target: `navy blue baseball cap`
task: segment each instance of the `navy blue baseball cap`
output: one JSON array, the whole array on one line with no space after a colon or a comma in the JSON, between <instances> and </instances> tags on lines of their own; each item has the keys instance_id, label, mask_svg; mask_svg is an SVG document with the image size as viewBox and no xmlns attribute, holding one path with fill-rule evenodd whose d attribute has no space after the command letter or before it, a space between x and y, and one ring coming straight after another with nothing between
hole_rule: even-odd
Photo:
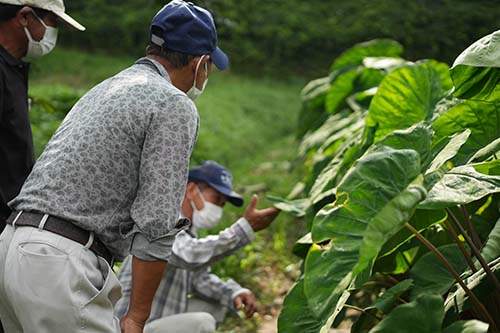
<instances>
[{"instance_id":1,"label":"navy blue baseball cap","mask_svg":"<svg viewBox=\"0 0 500 333\"><path fill-rule=\"evenodd\" d=\"M150 29L151 43L170 50L197 56L202 55L209 55L212 61L218 69L223 70L227 68L229 61L227 55L217 46L218 38L213 18L209 11L193 4L193 3L180 0L173 0L162 8L155 16L152 21Z\"/></svg>"},{"instance_id":2,"label":"navy blue baseball cap","mask_svg":"<svg viewBox=\"0 0 500 333\"><path fill-rule=\"evenodd\" d=\"M244 201L240 195L233 191L232 182L232 174L228 169L213 161L205 161L202 165L192 168L189 172L188 180L193 181L199 181L207 183L211 187L228 197L228 201L237 206L242 206Z\"/></svg>"}]
</instances>

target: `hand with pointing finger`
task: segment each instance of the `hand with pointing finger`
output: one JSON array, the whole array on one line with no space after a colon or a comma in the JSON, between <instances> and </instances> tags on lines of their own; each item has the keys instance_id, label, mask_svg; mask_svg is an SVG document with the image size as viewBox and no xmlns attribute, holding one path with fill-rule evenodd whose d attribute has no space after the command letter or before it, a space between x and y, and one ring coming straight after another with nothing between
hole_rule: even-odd
<instances>
[{"instance_id":1,"label":"hand with pointing finger","mask_svg":"<svg viewBox=\"0 0 500 333\"><path fill-rule=\"evenodd\" d=\"M258 196L254 194L248 206L247 207L243 216L249 223L254 231L258 231L267 228L272 222L276 218L280 211L279 209L272 207L267 208L260 210L256 209L258 201Z\"/></svg>"}]
</instances>

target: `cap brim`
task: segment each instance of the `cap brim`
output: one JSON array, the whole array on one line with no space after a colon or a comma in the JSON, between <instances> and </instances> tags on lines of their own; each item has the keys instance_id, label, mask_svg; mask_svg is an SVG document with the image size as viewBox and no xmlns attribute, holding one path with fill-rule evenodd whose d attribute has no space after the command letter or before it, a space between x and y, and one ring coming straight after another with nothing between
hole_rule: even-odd
<instances>
[{"instance_id":1,"label":"cap brim","mask_svg":"<svg viewBox=\"0 0 500 333\"><path fill-rule=\"evenodd\" d=\"M210 56L210 57L212 61L219 70L223 70L227 69L229 62L228 56L218 47L217 46L215 50Z\"/></svg>"},{"instance_id":2,"label":"cap brim","mask_svg":"<svg viewBox=\"0 0 500 333\"><path fill-rule=\"evenodd\" d=\"M63 12L54 12L54 14L55 14L59 17L65 22L69 25L80 31L85 31L86 29L84 26L79 23L74 19L67 14Z\"/></svg>"},{"instance_id":3,"label":"cap brim","mask_svg":"<svg viewBox=\"0 0 500 333\"><path fill-rule=\"evenodd\" d=\"M208 182L208 184L219 192L228 197L228 201L234 205L239 207L243 205L244 201L242 197L240 195L233 191L230 192L226 189L215 184Z\"/></svg>"}]
</instances>

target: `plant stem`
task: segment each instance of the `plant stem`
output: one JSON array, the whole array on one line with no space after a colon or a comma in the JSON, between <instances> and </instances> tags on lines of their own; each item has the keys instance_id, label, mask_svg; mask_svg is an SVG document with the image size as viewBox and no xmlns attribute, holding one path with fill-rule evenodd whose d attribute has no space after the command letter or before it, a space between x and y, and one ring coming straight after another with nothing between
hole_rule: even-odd
<instances>
[{"instance_id":1,"label":"plant stem","mask_svg":"<svg viewBox=\"0 0 500 333\"><path fill-rule=\"evenodd\" d=\"M471 237L474 242L474 243L477 248L481 248L482 246L481 241L470 220L469 215L465 206L461 204L460 208L463 214L465 220Z\"/></svg>"},{"instance_id":2,"label":"plant stem","mask_svg":"<svg viewBox=\"0 0 500 333\"><path fill-rule=\"evenodd\" d=\"M371 313L366 311L363 309L353 305L345 304L344 303L344 307L348 308L353 309L362 313L370 316L378 320L379 321L383 319L379 317L374 314Z\"/></svg>"},{"instance_id":3,"label":"plant stem","mask_svg":"<svg viewBox=\"0 0 500 333\"><path fill-rule=\"evenodd\" d=\"M496 276L493 274L488 265L473 242L467 234L464 229L460 222L447 207L448 213L451 217L455 224L458 228L466 241L469 245L476 258L477 258L487 275L492 282L495 287L496 292L500 292L500 283Z\"/></svg>"},{"instance_id":4,"label":"plant stem","mask_svg":"<svg viewBox=\"0 0 500 333\"><path fill-rule=\"evenodd\" d=\"M386 275L385 277L393 283L393 285L395 285L399 283L400 281L395 278L391 275Z\"/></svg>"},{"instance_id":5,"label":"plant stem","mask_svg":"<svg viewBox=\"0 0 500 333\"><path fill-rule=\"evenodd\" d=\"M467 262L469 266L473 272L477 272L477 269L474 264L471 256L467 251L463 243L458 237L453 227L450 223L448 219L447 220L446 218L445 223L449 232L459 247Z\"/></svg>"},{"instance_id":6,"label":"plant stem","mask_svg":"<svg viewBox=\"0 0 500 333\"><path fill-rule=\"evenodd\" d=\"M411 231L420 242L428 248L431 252L435 254L437 258L441 261L444 266L450 273L468 296L476 310L480 313L483 318L482 319L490 323L491 327L494 332L500 333L497 327L495 322L484 306L477 298L472 292L454 269L449 262L439 251L435 246L424 237L412 226L408 223L405 223L405 227Z\"/></svg>"}]
</instances>

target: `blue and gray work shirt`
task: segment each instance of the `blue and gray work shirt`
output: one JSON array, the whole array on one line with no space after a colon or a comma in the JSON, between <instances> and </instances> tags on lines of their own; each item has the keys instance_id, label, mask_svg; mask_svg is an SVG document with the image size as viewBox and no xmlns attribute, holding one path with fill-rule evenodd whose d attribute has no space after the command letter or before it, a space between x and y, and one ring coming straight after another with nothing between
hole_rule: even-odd
<instances>
[{"instance_id":1,"label":"blue and gray work shirt","mask_svg":"<svg viewBox=\"0 0 500 333\"><path fill-rule=\"evenodd\" d=\"M34 211L49 214L66 220L84 229L93 231L119 261L130 252L143 260L168 260L175 235L183 226L178 219L182 200L185 194L190 158L198 133L199 117L194 103L180 90L173 85L164 67L154 60L143 58L130 67L97 85L81 98L70 111L38 160L19 195L8 204L13 210Z\"/></svg>"}]
</instances>

